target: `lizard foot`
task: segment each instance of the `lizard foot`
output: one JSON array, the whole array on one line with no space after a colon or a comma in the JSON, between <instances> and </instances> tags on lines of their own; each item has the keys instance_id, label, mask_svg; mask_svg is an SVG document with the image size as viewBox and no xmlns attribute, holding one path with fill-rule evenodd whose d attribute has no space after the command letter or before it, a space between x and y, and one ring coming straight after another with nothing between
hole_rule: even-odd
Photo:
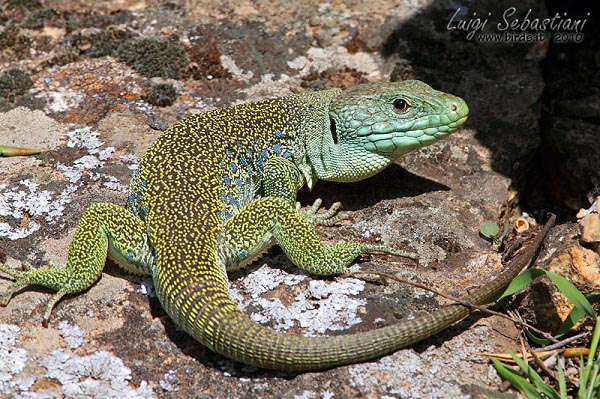
<instances>
[{"instance_id":1,"label":"lizard foot","mask_svg":"<svg viewBox=\"0 0 600 399\"><path fill-rule=\"evenodd\" d=\"M30 264L25 262L23 262L21 266L23 270L16 270L11 268L4 264L0 264L0 271L1 271L8 275L10 279L15 280L16 280L23 277L23 276L27 274L31 268Z\"/></svg>"},{"instance_id":2,"label":"lizard foot","mask_svg":"<svg viewBox=\"0 0 600 399\"><path fill-rule=\"evenodd\" d=\"M315 225L331 226L335 224L345 216L339 215L338 212L341 207L341 203L337 202L333 203L329 209L322 213L317 213L321 206L322 202L322 198L317 198L309 209L305 211L301 211L299 202L296 203L296 209L298 210L305 220Z\"/></svg>"},{"instance_id":3,"label":"lizard foot","mask_svg":"<svg viewBox=\"0 0 600 399\"><path fill-rule=\"evenodd\" d=\"M0 263L0 270L6 274L15 281L2 295L0 299L0 306L4 307L8 305L12 298L15 292L24 287L31 285L42 285L52 289L58 290L47 303L42 323L44 327L48 327L48 322L50 318L52 310L56 304L62 297L71 291L61 286L68 277L65 273L65 268L60 268L52 267L48 269L31 269L29 264L23 262L22 266L23 270L16 270Z\"/></svg>"}]
</instances>

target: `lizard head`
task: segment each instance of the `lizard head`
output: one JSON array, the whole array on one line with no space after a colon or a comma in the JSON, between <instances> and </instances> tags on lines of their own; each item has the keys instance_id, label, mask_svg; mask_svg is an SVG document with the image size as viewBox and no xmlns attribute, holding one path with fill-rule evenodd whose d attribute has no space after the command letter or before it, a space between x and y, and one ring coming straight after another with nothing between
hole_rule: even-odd
<instances>
[{"instance_id":1,"label":"lizard head","mask_svg":"<svg viewBox=\"0 0 600 399\"><path fill-rule=\"evenodd\" d=\"M312 166L317 178L329 181L347 182L360 180L378 173L403 154L433 143L456 131L468 118L468 106L461 98L435 90L423 82L412 80L399 82L384 83L353 86L343 91L330 102L328 111L329 123L324 126L319 159L309 152Z\"/></svg>"}]
</instances>

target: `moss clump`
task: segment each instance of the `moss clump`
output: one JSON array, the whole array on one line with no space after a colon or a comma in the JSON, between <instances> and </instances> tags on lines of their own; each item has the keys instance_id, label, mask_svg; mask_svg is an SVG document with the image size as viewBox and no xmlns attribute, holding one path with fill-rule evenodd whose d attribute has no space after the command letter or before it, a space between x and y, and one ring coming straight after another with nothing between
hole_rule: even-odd
<instances>
[{"instance_id":1,"label":"moss clump","mask_svg":"<svg viewBox=\"0 0 600 399\"><path fill-rule=\"evenodd\" d=\"M15 68L10 68L0 75L0 97L8 99L12 103L17 96L24 94L33 84L31 76L28 72Z\"/></svg>"},{"instance_id":2,"label":"moss clump","mask_svg":"<svg viewBox=\"0 0 600 399\"><path fill-rule=\"evenodd\" d=\"M110 55L118 58L118 49L121 44L134 39L133 34L123 29L115 27L110 27L90 36L89 38L78 38L79 42L77 45L83 47L90 46L83 52L90 57L100 57Z\"/></svg>"},{"instance_id":3,"label":"moss clump","mask_svg":"<svg viewBox=\"0 0 600 399\"><path fill-rule=\"evenodd\" d=\"M175 88L170 84L157 84L151 88L148 94L142 97L143 100L153 105L162 107L172 105L177 98L178 94Z\"/></svg>"},{"instance_id":4,"label":"moss clump","mask_svg":"<svg viewBox=\"0 0 600 399\"><path fill-rule=\"evenodd\" d=\"M124 42L117 48L116 55L120 60L133 68L141 74L150 77L162 77L167 78L180 79L182 75L182 71L188 65L188 57L186 52L182 46L175 40L167 40L155 38L135 38Z\"/></svg>"}]
</instances>

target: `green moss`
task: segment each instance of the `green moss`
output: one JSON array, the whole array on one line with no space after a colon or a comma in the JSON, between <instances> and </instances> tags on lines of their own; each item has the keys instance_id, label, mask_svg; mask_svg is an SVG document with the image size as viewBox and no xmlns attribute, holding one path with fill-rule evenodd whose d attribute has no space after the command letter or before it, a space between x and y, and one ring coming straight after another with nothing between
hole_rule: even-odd
<instances>
[{"instance_id":1,"label":"green moss","mask_svg":"<svg viewBox=\"0 0 600 399\"><path fill-rule=\"evenodd\" d=\"M142 97L143 100L153 105L162 107L172 105L177 98L178 94L175 88L170 84L157 84L151 88L148 94Z\"/></svg>"},{"instance_id":2,"label":"green moss","mask_svg":"<svg viewBox=\"0 0 600 399\"><path fill-rule=\"evenodd\" d=\"M15 68L7 70L0 75L0 97L5 98L12 102L16 97L25 93L33 84L30 74L28 72Z\"/></svg>"},{"instance_id":3,"label":"green moss","mask_svg":"<svg viewBox=\"0 0 600 399\"><path fill-rule=\"evenodd\" d=\"M89 40L90 49L84 50L85 54L91 57L100 57L110 55L118 58L118 54L117 50L122 43L133 40L134 38L133 34L123 29L115 27L110 27L90 36L86 41Z\"/></svg>"},{"instance_id":4,"label":"green moss","mask_svg":"<svg viewBox=\"0 0 600 399\"><path fill-rule=\"evenodd\" d=\"M177 41L154 38L137 38L121 43L117 49L116 54L120 60L138 71L142 75L153 77L162 77L167 78L180 79L182 75L182 70L188 65L188 58L187 54L183 48Z\"/></svg>"}]
</instances>

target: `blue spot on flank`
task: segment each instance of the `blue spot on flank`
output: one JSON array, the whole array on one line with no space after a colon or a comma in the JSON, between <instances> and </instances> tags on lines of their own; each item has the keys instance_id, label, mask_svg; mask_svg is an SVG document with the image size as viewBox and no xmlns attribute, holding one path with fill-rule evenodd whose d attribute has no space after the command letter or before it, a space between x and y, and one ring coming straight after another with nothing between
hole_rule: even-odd
<instances>
[{"instance_id":1,"label":"blue spot on flank","mask_svg":"<svg viewBox=\"0 0 600 399\"><path fill-rule=\"evenodd\" d=\"M135 198L134 194L130 194L128 198L128 203L132 203L135 202Z\"/></svg>"},{"instance_id":2,"label":"blue spot on flank","mask_svg":"<svg viewBox=\"0 0 600 399\"><path fill-rule=\"evenodd\" d=\"M220 211L216 211L216 216L219 218L223 217L222 216L222 212Z\"/></svg>"},{"instance_id":3,"label":"blue spot on flank","mask_svg":"<svg viewBox=\"0 0 600 399\"><path fill-rule=\"evenodd\" d=\"M263 143L261 139L258 139L257 142L258 145L262 145L262 143Z\"/></svg>"},{"instance_id":4,"label":"blue spot on flank","mask_svg":"<svg viewBox=\"0 0 600 399\"><path fill-rule=\"evenodd\" d=\"M239 160L240 165L243 166L247 166L247 162L245 158L244 157L240 157Z\"/></svg>"},{"instance_id":5,"label":"blue spot on flank","mask_svg":"<svg viewBox=\"0 0 600 399\"><path fill-rule=\"evenodd\" d=\"M252 154L252 150L248 149L246 149L246 155L250 158L251 158L253 153Z\"/></svg>"},{"instance_id":6,"label":"blue spot on flank","mask_svg":"<svg viewBox=\"0 0 600 399\"><path fill-rule=\"evenodd\" d=\"M147 185L147 181L145 180L141 182L140 185L140 190L143 190Z\"/></svg>"},{"instance_id":7,"label":"blue spot on flank","mask_svg":"<svg viewBox=\"0 0 600 399\"><path fill-rule=\"evenodd\" d=\"M232 216L232 214L228 212L225 212L225 219L230 219Z\"/></svg>"},{"instance_id":8,"label":"blue spot on flank","mask_svg":"<svg viewBox=\"0 0 600 399\"><path fill-rule=\"evenodd\" d=\"M144 207L141 212L142 216L147 216L149 213L149 207Z\"/></svg>"},{"instance_id":9,"label":"blue spot on flank","mask_svg":"<svg viewBox=\"0 0 600 399\"><path fill-rule=\"evenodd\" d=\"M238 186L242 186L243 185L243 181L239 178L237 178L236 177L235 182Z\"/></svg>"},{"instance_id":10,"label":"blue spot on flank","mask_svg":"<svg viewBox=\"0 0 600 399\"><path fill-rule=\"evenodd\" d=\"M227 198L228 203L233 204L234 204L238 201L231 195L228 195Z\"/></svg>"},{"instance_id":11,"label":"blue spot on flank","mask_svg":"<svg viewBox=\"0 0 600 399\"><path fill-rule=\"evenodd\" d=\"M242 147L242 143L241 142L237 142L237 145L240 149Z\"/></svg>"},{"instance_id":12,"label":"blue spot on flank","mask_svg":"<svg viewBox=\"0 0 600 399\"><path fill-rule=\"evenodd\" d=\"M221 201L225 201L226 199L226 198L225 194L221 193L220 194L219 192L218 197Z\"/></svg>"},{"instance_id":13,"label":"blue spot on flank","mask_svg":"<svg viewBox=\"0 0 600 399\"><path fill-rule=\"evenodd\" d=\"M222 168L225 168L226 166L224 161L220 161L220 163L219 163Z\"/></svg>"},{"instance_id":14,"label":"blue spot on flank","mask_svg":"<svg viewBox=\"0 0 600 399\"><path fill-rule=\"evenodd\" d=\"M250 177L253 173L252 169L247 169L247 172Z\"/></svg>"},{"instance_id":15,"label":"blue spot on flank","mask_svg":"<svg viewBox=\"0 0 600 399\"><path fill-rule=\"evenodd\" d=\"M292 156L292 154L290 152L286 151L283 153L283 157L287 159L287 158L291 158Z\"/></svg>"},{"instance_id":16,"label":"blue spot on flank","mask_svg":"<svg viewBox=\"0 0 600 399\"><path fill-rule=\"evenodd\" d=\"M235 163L231 162L230 164L230 168L232 172L236 172L237 171L237 167Z\"/></svg>"},{"instance_id":17,"label":"blue spot on flank","mask_svg":"<svg viewBox=\"0 0 600 399\"><path fill-rule=\"evenodd\" d=\"M129 260L133 260L133 252L129 251L128 252L127 257Z\"/></svg>"},{"instance_id":18,"label":"blue spot on flank","mask_svg":"<svg viewBox=\"0 0 600 399\"><path fill-rule=\"evenodd\" d=\"M281 152L281 147L279 143L277 143L273 145L274 152L277 154L280 154Z\"/></svg>"},{"instance_id":19,"label":"blue spot on flank","mask_svg":"<svg viewBox=\"0 0 600 399\"><path fill-rule=\"evenodd\" d=\"M268 154L266 150L264 148L261 152L261 158L262 156L263 160L267 160L268 158Z\"/></svg>"},{"instance_id":20,"label":"blue spot on flank","mask_svg":"<svg viewBox=\"0 0 600 399\"><path fill-rule=\"evenodd\" d=\"M233 154L233 153L230 149L226 149L225 151L228 156L232 156Z\"/></svg>"},{"instance_id":21,"label":"blue spot on flank","mask_svg":"<svg viewBox=\"0 0 600 399\"><path fill-rule=\"evenodd\" d=\"M241 249L240 253L240 257L243 258L245 258L248 254L248 253L245 249Z\"/></svg>"},{"instance_id":22,"label":"blue spot on flank","mask_svg":"<svg viewBox=\"0 0 600 399\"><path fill-rule=\"evenodd\" d=\"M139 165L134 171L132 175L133 176L135 176L139 174L141 170L141 168Z\"/></svg>"},{"instance_id":23,"label":"blue spot on flank","mask_svg":"<svg viewBox=\"0 0 600 399\"><path fill-rule=\"evenodd\" d=\"M261 167L261 170L264 166L263 160L262 158L258 158L257 161L257 163L260 169Z\"/></svg>"},{"instance_id":24,"label":"blue spot on flank","mask_svg":"<svg viewBox=\"0 0 600 399\"><path fill-rule=\"evenodd\" d=\"M278 130L277 131L276 129L275 134L277 138L281 138L282 136L282 132Z\"/></svg>"},{"instance_id":25,"label":"blue spot on flank","mask_svg":"<svg viewBox=\"0 0 600 399\"><path fill-rule=\"evenodd\" d=\"M227 175L226 174L223 178L224 182L226 185L230 185L231 184L231 180L229 176Z\"/></svg>"}]
</instances>

